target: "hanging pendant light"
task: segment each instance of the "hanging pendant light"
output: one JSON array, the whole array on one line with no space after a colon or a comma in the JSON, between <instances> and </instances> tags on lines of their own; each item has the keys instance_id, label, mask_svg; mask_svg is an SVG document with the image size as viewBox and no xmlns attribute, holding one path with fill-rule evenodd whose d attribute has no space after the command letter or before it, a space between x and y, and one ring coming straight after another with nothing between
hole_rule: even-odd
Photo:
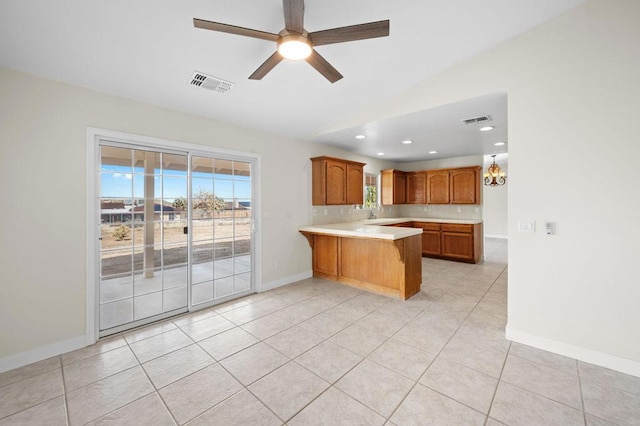
<instances>
[{"instance_id":1,"label":"hanging pendant light","mask_svg":"<svg viewBox=\"0 0 640 426\"><path fill-rule=\"evenodd\" d=\"M493 163L488 167L487 171L484 175L484 185L489 186L503 186L506 182L506 177L504 172L502 172L500 167L496 164L495 160L496 154L490 156L493 158Z\"/></svg>"}]
</instances>

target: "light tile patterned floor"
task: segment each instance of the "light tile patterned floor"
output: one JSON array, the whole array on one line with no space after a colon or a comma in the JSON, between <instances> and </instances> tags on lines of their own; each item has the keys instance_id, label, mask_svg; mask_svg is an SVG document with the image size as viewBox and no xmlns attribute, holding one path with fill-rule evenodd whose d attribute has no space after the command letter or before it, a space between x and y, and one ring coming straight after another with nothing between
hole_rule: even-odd
<instances>
[{"instance_id":1,"label":"light tile patterned floor","mask_svg":"<svg viewBox=\"0 0 640 426\"><path fill-rule=\"evenodd\" d=\"M186 424L197 425L410 425L414 424L459 425L640 425L640 379L504 340L506 318L506 241L487 239L485 264L471 265L424 258L423 291L404 303L327 281L311 279L195 313L179 317L102 341L93 346L0 374L0 425L79 425L83 424L160 425Z\"/></svg>"}]
</instances>

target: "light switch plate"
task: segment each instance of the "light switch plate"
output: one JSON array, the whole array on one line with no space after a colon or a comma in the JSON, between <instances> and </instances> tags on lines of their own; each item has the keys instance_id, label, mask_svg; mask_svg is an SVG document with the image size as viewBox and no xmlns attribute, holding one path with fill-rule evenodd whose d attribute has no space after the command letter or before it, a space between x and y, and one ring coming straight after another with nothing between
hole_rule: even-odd
<instances>
[{"instance_id":1,"label":"light switch plate","mask_svg":"<svg viewBox=\"0 0 640 426\"><path fill-rule=\"evenodd\" d=\"M535 221L531 220L518 220L518 232L528 232L532 233L535 232Z\"/></svg>"}]
</instances>

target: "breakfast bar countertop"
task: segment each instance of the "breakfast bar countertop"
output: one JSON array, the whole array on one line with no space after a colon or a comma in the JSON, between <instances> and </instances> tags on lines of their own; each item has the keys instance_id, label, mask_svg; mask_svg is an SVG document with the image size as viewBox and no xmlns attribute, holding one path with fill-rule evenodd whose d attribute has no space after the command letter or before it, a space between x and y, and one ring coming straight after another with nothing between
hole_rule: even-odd
<instances>
[{"instance_id":1,"label":"breakfast bar countertop","mask_svg":"<svg viewBox=\"0 0 640 426\"><path fill-rule=\"evenodd\" d=\"M299 228L299 232L305 232L329 235L349 237L374 238L379 239L396 240L405 238L410 236L422 234L422 229L417 228L395 227L376 225L372 225L366 224L360 221L321 225L305 226Z\"/></svg>"},{"instance_id":2,"label":"breakfast bar countertop","mask_svg":"<svg viewBox=\"0 0 640 426\"><path fill-rule=\"evenodd\" d=\"M405 222L423 222L444 223L467 224L477 224L482 222L478 220L446 219L422 218L382 218L378 219L369 219L357 221L319 225L304 226L297 229L301 232L305 232L339 236L385 239L392 240L396 240L415 235L419 235L423 232L421 228L400 227L386 226Z\"/></svg>"}]
</instances>

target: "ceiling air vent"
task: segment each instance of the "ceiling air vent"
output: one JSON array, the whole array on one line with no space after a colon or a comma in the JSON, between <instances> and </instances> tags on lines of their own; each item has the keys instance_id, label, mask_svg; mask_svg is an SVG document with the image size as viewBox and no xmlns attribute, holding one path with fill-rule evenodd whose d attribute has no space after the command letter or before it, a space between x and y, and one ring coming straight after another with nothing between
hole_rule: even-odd
<instances>
[{"instance_id":1,"label":"ceiling air vent","mask_svg":"<svg viewBox=\"0 0 640 426\"><path fill-rule=\"evenodd\" d=\"M233 87L234 83L220 79L216 77L210 76L200 72L195 71L191 78L190 83L192 85L214 91L220 93L225 93Z\"/></svg>"},{"instance_id":2,"label":"ceiling air vent","mask_svg":"<svg viewBox=\"0 0 640 426\"><path fill-rule=\"evenodd\" d=\"M472 125L476 124L489 122L493 120L492 119L491 116L487 115L486 116L482 116L466 119L462 121L467 125Z\"/></svg>"}]
</instances>

